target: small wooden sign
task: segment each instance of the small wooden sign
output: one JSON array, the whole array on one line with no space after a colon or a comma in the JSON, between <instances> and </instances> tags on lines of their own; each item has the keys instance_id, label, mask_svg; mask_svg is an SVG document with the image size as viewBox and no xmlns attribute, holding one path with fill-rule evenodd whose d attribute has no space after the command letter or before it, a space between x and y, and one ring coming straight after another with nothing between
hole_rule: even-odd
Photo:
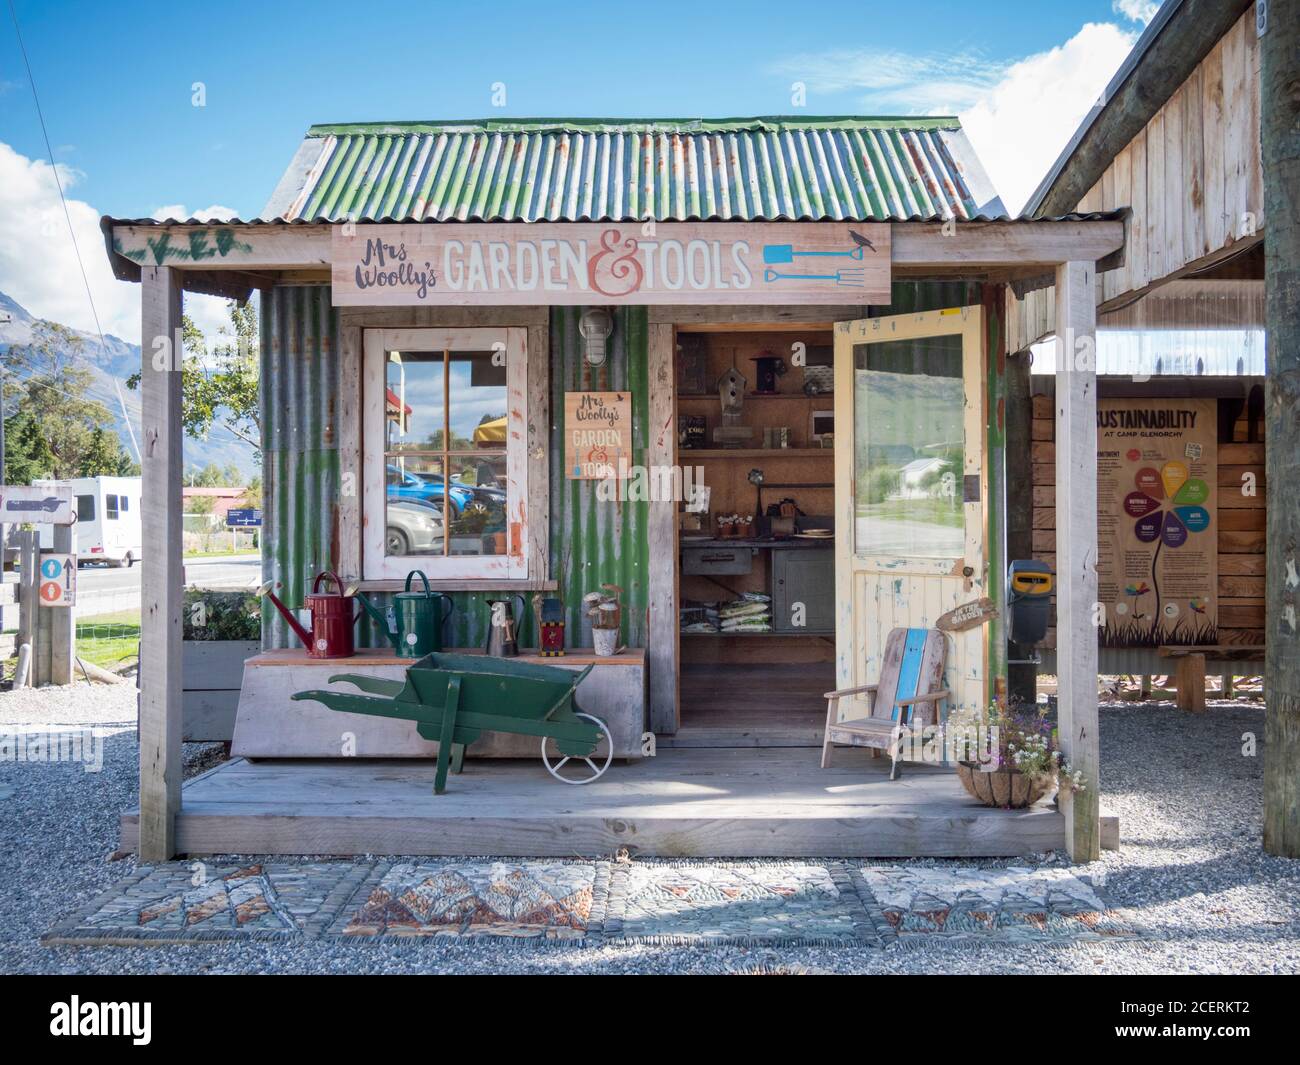
<instances>
[{"instance_id":1,"label":"small wooden sign","mask_svg":"<svg viewBox=\"0 0 1300 1065\"><path fill-rule=\"evenodd\" d=\"M642 224L637 222L568 223L346 224L332 230L332 301L334 306L682 304L888 304L891 300L891 229L887 223L794 222L790 223L700 222Z\"/></svg>"},{"instance_id":2,"label":"small wooden sign","mask_svg":"<svg viewBox=\"0 0 1300 1065\"><path fill-rule=\"evenodd\" d=\"M989 597L983 597L975 601L959 605L952 610L940 616L935 623L936 628L945 632L962 632L982 626L998 615L999 609Z\"/></svg>"},{"instance_id":3,"label":"small wooden sign","mask_svg":"<svg viewBox=\"0 0 1300 1065\"><path fill-rule=\"evenodd\" d=\"M73 491L70 485L47 485L38 484L30 486L14 486L0 485L0 523L16 524L23 523L70 525L75 519L73 508Z\"/></svg>"},{"instance_id":4,"label":"small wooden sign","mask_svg":"<svg viewBox=\"0 0 1300 1065\"><path fill-rule=\"evenodd\" d=\"M565 394L565 465L568 479L604 479L627 475L627 468L631 463L631 395L627 392L570 392Z\"/></svg>"},{"instance_id":5,"label":"small wooden sign","mask_svg":"<svg viewBox=\"0 0 1300 1065\"><path fill-rule=\"evenodd\" d=\"M42 552L39 557L38 574L38 595L41 606L66 607L74 606L76 602L77 562L75 555L58 552Z\"/></svg>"}]
</instances>

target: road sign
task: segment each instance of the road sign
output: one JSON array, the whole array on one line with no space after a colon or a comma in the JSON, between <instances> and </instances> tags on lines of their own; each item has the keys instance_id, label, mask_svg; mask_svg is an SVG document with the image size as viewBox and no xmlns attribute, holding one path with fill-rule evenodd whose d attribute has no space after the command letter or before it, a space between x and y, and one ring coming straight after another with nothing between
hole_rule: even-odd
<instances>
[{"instance_id":1,"label":"road sign","mask_svg":"<svg viewBox=\"0 0 1300 1065\"><path fill-rule=\"evenodd\" d=\"M232 508L226 512L226 527L260 527L262 523L261 510L254 508Z\"/></svg>"},{"instance_id":2,"label":"road sign","mask_svg":"<svg viewBox=\"0 0 1300 1065\"><path fill-rule=\"evenodd\" d=\"M73 492L70 485L38 485L28 486L0 486L0 522L69 525L75 521L73 507Z\"/></svg>"},{"instance_id":3,"label":"road sign","mask_svg":"<svg viewBox=\"0 0 1300 1065\"><path fill-rule=\"evenodd\" d=\"M40 556L38 571L38 596L42 606L69 607L75 605L76 597L77 564L75 555L67 553L52 553L42 552Z\"/></svg>"}]
</instances>

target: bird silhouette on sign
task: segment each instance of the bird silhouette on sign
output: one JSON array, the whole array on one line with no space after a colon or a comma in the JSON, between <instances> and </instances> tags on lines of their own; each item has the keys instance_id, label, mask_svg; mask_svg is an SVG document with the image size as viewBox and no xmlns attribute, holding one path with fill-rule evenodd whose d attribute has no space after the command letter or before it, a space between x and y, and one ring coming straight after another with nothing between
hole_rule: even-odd
<instances>
[{"instance_id":1,"label":"bird silhouette on sign","mask_svg":"<svg viewBox=\"0 0 1300 1065\"><path fill-rule=\"evenodd\" d=\"M867 248L874 253L876 250L871 240L854 231L850 230L849 235L857 245Z\"/></svg>"}]
</instances>

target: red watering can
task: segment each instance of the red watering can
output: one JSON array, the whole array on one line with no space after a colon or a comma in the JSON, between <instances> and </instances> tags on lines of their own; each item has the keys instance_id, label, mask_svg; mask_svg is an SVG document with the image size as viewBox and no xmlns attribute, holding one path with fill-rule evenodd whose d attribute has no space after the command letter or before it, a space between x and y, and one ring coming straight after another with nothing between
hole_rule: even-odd
<instances>
[{"instance_id":1,"label":"red watering can","mask_svg":"<svg viewBox=\"0 0 1300 1065\"><path fill-rule=\"evenodd\" d=\"M306 647L310 657L321 659L346 658L354 655L353 626L362 613L361 609L354 610L354 600L344 594L342 581L331 571L323 571L315 577L311 593L305 597L305 606L311 614L311 632L307 631L288 608L269 590L273 582L268 582L260 588L258 594L268 597ZM321 582L327 578L333 581L338 591L332 592L320 592Z\"/></svg>"}]
</instances>

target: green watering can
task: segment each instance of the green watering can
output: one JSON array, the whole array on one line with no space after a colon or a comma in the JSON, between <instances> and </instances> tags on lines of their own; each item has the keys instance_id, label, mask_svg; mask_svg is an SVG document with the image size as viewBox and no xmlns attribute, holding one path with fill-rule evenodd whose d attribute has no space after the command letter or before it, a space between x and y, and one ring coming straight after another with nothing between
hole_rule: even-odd
<instances>
[{"instance_id":1,"label":"green watering can","mask_svg":"<svg viewBox=\"0 0 1300 1065\"><path fill-rule=\"evenodd\" d=\"M442 651L442 631L446 621L454 610L454 603L448 596L431 591L426 575L422 571L414 570L407 575L403 592L394 595L394 609L397 625L397 632L390 631L385 615L359 593L355 596L387 637L399 657L418 658L430 653ZM423 583L423 592L411 590L412 578L418 575Z\"/></svg>"}]
</instances>

